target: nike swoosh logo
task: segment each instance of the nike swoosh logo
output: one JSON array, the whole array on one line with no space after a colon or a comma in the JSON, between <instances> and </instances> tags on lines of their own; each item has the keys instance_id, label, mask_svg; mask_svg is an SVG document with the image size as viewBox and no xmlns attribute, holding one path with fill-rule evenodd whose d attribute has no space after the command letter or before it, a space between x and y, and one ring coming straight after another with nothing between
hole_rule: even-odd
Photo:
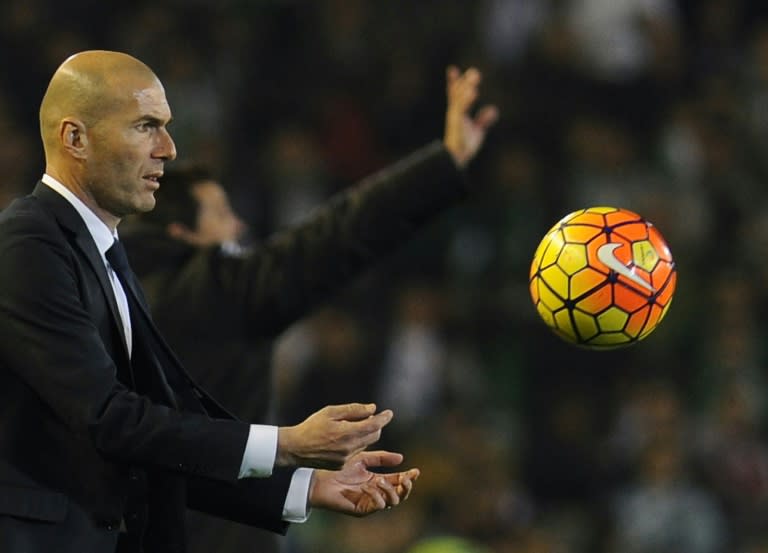
<instances>
[{"instance_id":1,"label":"nike swoosh logo","mask_svg":"<svg viewBox=\"0 0 768 553\"><path fill-rule=\"evenodd\" d=\"M614 255L614 250L622 246L622 244L616 243L607 243L598 248L597 252L597 256L600 261L610 269L623 276L635 283L646 289L652 293L657 292L652 286L629 268Z\"/></svg>"}]
</instances>

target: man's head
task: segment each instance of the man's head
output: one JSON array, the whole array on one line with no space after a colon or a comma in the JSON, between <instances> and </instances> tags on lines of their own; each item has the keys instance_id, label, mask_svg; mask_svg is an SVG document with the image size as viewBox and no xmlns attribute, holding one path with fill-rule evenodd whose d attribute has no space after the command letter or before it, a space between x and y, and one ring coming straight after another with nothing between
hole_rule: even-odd
<instances>
[{"instance_id":1,"label":"man's head","mask_svg":"<svg viewBox=\"0 0 768 553\"><path fill-rule=\"evenodd\" d=\"M141 221L164 228L170 236L196 246L208 246L237 241L246 230L246 226L233 210L229 202L228 195L214 174L204 166L187 163L177 165L168 169L163 178L162 185L157 192L158 202L155 210L142 214Z\"/></svg>"},{"instance_id":2,"label":"man's head","mask_svg":"<svg viewBox=\"0 0 768 553\"><path fill-rule=\"evenodd\" d=\"M162 84L148 66L127 54L105 51L86 51L70 57L57 69L50 82L40 107L40 129L46 157L46 171L69 188L106 223L113 227L126 215L151 210L155 204L154 193L159 186L158 181L164 170L164 162L176 158L175 145L166 128L171 119L171 113Z\"/></svg>"}]
</instances>

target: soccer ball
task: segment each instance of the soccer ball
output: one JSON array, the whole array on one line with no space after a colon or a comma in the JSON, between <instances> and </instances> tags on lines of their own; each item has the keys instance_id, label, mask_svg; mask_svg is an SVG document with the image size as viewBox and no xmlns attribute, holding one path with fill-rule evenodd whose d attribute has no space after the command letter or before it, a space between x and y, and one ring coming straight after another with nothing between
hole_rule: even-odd
<instances>
[{"instance_id":1,"label":"soccer ball","mask_svg":"<svg viewBox=\"0 0 768 553\"><path fill-rule=\"evenodd\" d=\"M535 252L530 271L529 289L534 304L541 318L558 336L571 343L591 349L609 349L633 344L649 335L658 325L668 311L676 287L676 267L667 244L658 230L641 216L625 209L610 207L594 207L569 213L548 231Z\"/></svg>"}]
</instances>

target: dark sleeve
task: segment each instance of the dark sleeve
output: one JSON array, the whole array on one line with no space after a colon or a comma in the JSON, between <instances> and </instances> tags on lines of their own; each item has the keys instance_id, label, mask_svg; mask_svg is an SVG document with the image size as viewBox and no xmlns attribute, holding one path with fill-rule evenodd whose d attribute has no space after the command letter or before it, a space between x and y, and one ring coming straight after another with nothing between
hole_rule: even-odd
<instances>
[{"instance_id":1,"label":"dark sleeve","mask_svg":"<svg viewBox=\"0 0 768 553\"><path fill-rule=\"evenodd\" d=\"M0 233L0 365L16 374L34 393L38 404L24 407L48 413L74 435L86 439L105 457L113 461L157 467L189 474L202 474L214 479L234 480L238 474L249 429L247 424L232 421L212 420L202 415L183 413L155 404L125 388L116 378L116 366L101 337L93 313L103 313L106 308L103 292L89 265L81 260L56 226L44 218L19 219L6 220ZM36 436L40 440L52 439L48 436Z\"/></svg>"},{"instance_id":2,"label":"dark sleeve","mask_svg":"<svg viewBox=\"0 0 768 553\"><path fill-rule=\"evenodd\" d=\"M204 478L188 478L187 507L215 516L282 534L286 533L289 524L282 520L282 511L294 469L276 468L271 478L255 479L242 479L235 482L224 483Z\"/></svg>"},{"instance_id":3,"label":"dark sleeve","mask_svg":"<svg viewBox=\"0 0 768 553\"><path fill-rule=\"evenodd\" d=\"M195 315L209 302L210 313L222 308L222 301L239 316L254 337L274 336L347 284L362 271L401 245L426 224L465 196L467 189L464 177L441 142L434 142L333 197L310 214L304 223L275 234L246 258L227 257L214 250L205 251L194 257L163 292L160 302L173 307L178 321Z\"/></svg>"}]
</instances>

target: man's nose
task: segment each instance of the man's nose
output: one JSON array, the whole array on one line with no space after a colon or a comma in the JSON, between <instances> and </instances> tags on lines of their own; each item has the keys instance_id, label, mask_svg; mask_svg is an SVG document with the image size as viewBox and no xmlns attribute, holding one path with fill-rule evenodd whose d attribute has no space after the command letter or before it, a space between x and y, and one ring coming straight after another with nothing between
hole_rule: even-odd
<instances>
[{"instance_id":1,"label":"man's nose","mask_svg":"<svg viewBox=\"0 0 768 553\"><path fill-rule=\"evenodd\" d=\"M175 143L167 129L161 127L160 132L160 141L154 157L168 161L176 160L177 153Z\"/></svg>"}]
</instances>

